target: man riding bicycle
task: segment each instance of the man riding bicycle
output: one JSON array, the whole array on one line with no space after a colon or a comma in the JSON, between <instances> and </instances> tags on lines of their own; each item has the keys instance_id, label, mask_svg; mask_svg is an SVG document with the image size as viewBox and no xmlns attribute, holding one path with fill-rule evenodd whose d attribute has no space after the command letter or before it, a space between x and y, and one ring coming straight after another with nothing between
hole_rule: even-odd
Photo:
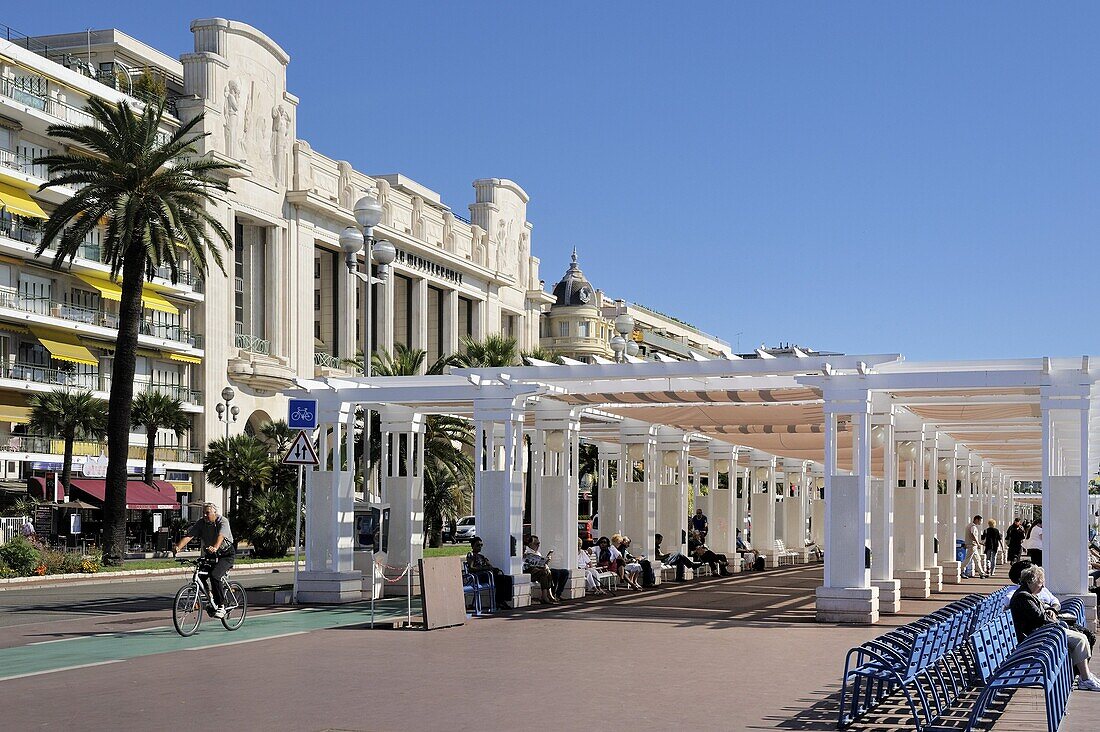
<instances>
[{"instance_id":1,"label":"man riding bicycle","mask_svg":"<svg viewBox=\"0 0 1100 732\"><path fill-rule=\"evenodd\" d=\"M228 520L219 514L216 506L212 503L204 503L204 517L192 525L181 540L172 549L176 554L194 538L199 538L204 560L214 562L209 571L210 589L215 607L212 613L213 617L223 618L225 615L222 579L233 566L234 560L233 536Z\"/></svg>"}]
</instances>

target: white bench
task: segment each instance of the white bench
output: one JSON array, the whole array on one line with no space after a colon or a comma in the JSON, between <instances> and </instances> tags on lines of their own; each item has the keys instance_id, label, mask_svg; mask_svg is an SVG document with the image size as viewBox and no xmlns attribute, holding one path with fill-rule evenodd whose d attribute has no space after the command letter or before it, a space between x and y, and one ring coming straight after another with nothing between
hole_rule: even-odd
<instances>
[{"instance_id":1,"label":"white bench","mask_svg":"<svg viewBox=\"0 0 1100 732\"><path fill-rule=\"evenodd\" d=\"M617 590L617 586L618 578L617 574L606 569L596 566L595 569L597 573L596 578L601 587L606 581L608 593L614 594ZM594 565L598 562L598 557L592 555L592 561Z\"/></svg>"},{"instance_id":2,"label":"white bench","mask_svg":"<svg viewBox=\"0 0 1100 732\"><path fill-rule=\"evenodd\" d=\"M776 539L774 545L775 553L777 557L778 565L789 564L794 565L799 557L799 553L787 549L783 540Z\"/></svg>"}]
</instances>

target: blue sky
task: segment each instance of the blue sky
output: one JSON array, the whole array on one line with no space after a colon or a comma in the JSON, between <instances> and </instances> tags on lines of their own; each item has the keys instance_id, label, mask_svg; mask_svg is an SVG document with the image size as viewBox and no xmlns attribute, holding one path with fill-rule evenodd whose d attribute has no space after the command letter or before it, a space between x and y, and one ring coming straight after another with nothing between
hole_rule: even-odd
<instances>
[{"instance_id":1,"label":"blue sky","mask_svg":"<svg viewBox=\"0 0 1100 732\"><path fill-rule=\"evenodd\" d=\"M475 177L511 177L531 194L532 245L549 287L564 272L573 245L595 287L681 318L744 348L784 341L852 353L900 352L913 360L1097 353L1096 308L1086 295L1100 262L1097 245L1100 166L1099 6L1087 4L961 3L474 3L314 3L308 13L300 2L116 2L42 3L7 9L0 21L30 35L114 26L174 56L191 50L190 19L217 15L245 21L266 32L291 55L288 88L300 97L298 133L321 152L348 160L367 173L400 172L441 193L446 204L465 215Z\"/></svg>"}]
</instances>

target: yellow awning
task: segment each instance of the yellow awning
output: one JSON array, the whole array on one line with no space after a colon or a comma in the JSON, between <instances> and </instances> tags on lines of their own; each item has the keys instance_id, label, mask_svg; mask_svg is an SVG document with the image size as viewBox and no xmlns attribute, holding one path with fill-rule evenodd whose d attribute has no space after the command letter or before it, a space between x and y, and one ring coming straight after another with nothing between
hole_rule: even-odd
<instances>
[{"instance_id":1,"label":"yellow awning","mask_svg":"<svg viewBox=\"0 0 1100 732\"><path fill-rule=\"evenodd\" d=\"M51 354L53 358L89 366L99 366L98 360L87 347L81 344L75 335L61 331L37 327L31 327L31 331L38 340Z\"/></svg>"},{"instance_id":2,"label":"yellow awning","mask_svg":"<svg viewBox=\"0 0 1100 732\"><path fill-rule=\"evenodd\" d=\"M203 360L199 357L174 353L170 353L168 356L169 360L190 364L201 364Z\"/></svg>"},{"instance_id":3,"label":"yellow awning","mask_svg":"<svg viewBox=\"0 0 1100 732\"><path fill-rule=\"evenodd\" d=\"M76 273L78 278L98 291L103 299L117 302L121 302L121 287L117 284L107 279L88 274L80 273Z\"/></svg>"},{"instance_id":4,"label":"yellow awning","mask_svg":"<svg viewBox=\"0 0 1100 732\"><path fill-rule=\"evenodd\" d=\"M0 207L6 208L8 212L20 216L47 219L48 215L43 210L25 191L8 184L0 182Z\"/></svg>"},{"instance_id":5,"label":"yellow awning","mask_svg":"<svg viewBox=\"0 0 1100 732\"><path fill-rule=\"evenodd\" d=\"M113 281L90 274L77 273L78 278L99 291L102 298L116 302L121 302L121 286ZM165 298L148 288L144 288L141 295L143 307L173 314L179 314L178 309Z\"/></svg>"},{"instance_id":6,"label":"yellow awning","mask_svg":"<svg viewBox=\"0 0 1100 732\"><path fill-rule=\"evenodd\" d=\"M178 315L179 311L172 303L160 295L148 288L143 288L142 295L142 302L144 307L149 309Z\"/></svg>"},{"instance_id":7,"label":"yellow awning","mask_svg":"<svg viewBox=\"0 0 1100 732\"><path fill-rule=\"evenodd\" d=\"M189 481L168 481L175 489L177 493L193 493L193 482Z\"/></svg>"},{"instance_id":8,"label":"yellow awning","mask_svg":"<svg viewBox=\"0 0 1100 732\"><path fill-rule=\"evenodd\" d=\"M27 424L30 420L30 407L0 404L0 422L6 422L22 424Z\"/></svg>"}]
</instances>

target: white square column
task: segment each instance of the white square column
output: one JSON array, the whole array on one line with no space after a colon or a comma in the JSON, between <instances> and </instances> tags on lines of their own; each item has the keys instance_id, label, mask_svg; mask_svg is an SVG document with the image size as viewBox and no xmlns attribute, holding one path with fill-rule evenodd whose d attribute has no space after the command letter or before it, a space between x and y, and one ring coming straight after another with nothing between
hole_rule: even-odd
<instances>
[{"instance_id":1,"label":"white square column","mask_svg":"<svg viewBox=\"0 0 1100 732\"><path fill-rule=\"evenodd\" d=\"M639 555L646 546L651 551L656 531L657 507L657 466L658 456L656 450L655 427L647 424L629 424L624 422L620 427L620 438L625 459L620 465L619 475L622 505L622 533L630 536ZM662 550L668 552L687 550L682 546L680 534L678 530L673 536L663 536Z\"/></svg>"},{"instance_id":2,"label":"white square column","mask_svg":"<svg viewBox=\"0 0 1100 732\"><path fill-rule=\"evenodd\" d=\"M895 432L898 439L897 452L899 463L899 482L895 499L895 546L896 576L901 582L902 597L906 599L924 599L930 596L930 575L925 558L924 533L925 513L924 509L923 466L924 452L923 447L923 426L915 430L911 429Z\"/></svg>"},{"instance_id":3,"label":"white square column","mask_svg":"<svg viewBox=\"0 0 1100 732\"><path fill-rule=\"evenodd\" d=\"M875 410L871 417L871 427L872 445L883 447L883 475L881 479L872 477L869 486L870 494L869 498L871 518L870 542L872 557L871 584L879 589L879 612L885 614L897 614L901 607L901 581L895 577L894 544L894 510L897 481L897 462L894 432L894 409L887 394L874 394L871 399Z\"/></svg>"},{"instance_id":4,"label":"white square column","mask_svg":"<svg viewBox=\"0 0 1100 732\"><path fill-rule=\"evenodd\" d=\"M1087 368L1080 372L1056 372L1050 375L1055 384L1041 387L1041 408L1043 431L1043 562L1048 587L1061 601L1074 596L1083 600L1088 626L1096 628L1096 595L1088 591L1088 565L1089 475L1093 462L1089 453L1089 435L1091 404L1090 385L1085 379Z\"/></svg>"},{"instance_id":5,"label":"white square column","mask_svg":"<svg viewBox=\"0 0 1100 732\"><path fill-rule=\"evenodd\" d=\"M570 580L564 593L566 599L583 597L585 592L584 573L578 570L577 563L579 476L579 420L570 406L541 400L535 406L536 429L532 435L531 493L534 511L532 533L540 537L543 553L553 550L550 566L570 572Z\"/></svg>"},{"instance_id":6,"label":"white square column","mask_svg":"<svg viewBox=\"0 0 1100 732\"><path fill-rule=\"evenodd\" d=\"M688 528L687 474L689 438L684 432L665 427L657 427L656 442L657 459L655 472L656 482L656 511L655 532L663 535L662 548L667 552L671 536L673 545L678 542L681 531ZM631 536L635 555L653 557L654 539L652 535Z\"/></svg>"},{"instance_id":7,"label":"white square column","mask_svg":"<svg viewBox=\"0 0 1100 732\"><path fill-rule=\"evenodd\" d=\"M938 466L936 458L938 443L935 431L927 430L923 443L923 468L921 484L925 508L924 538L925 558L925 567L929 572L930 592L942 592L943 584L943 570L939 563L937 550L938 508Z\"/></svg>"},{"instance_id":8,"label":"white square column","mask_svg":"<svg viewBox=\"0 0 1100 732\"><path fill-rule=\"evenodd\" d=\"M708 449L709 475L708 485L710 514L708 514L710 531L706 541L716 553L725 554L730 558L730 572L740 572L742 562L733 560L736 556L736 529L740 526L738 510L736 479L738 472L736 447L722 443L712 442ZM726 489L718 487L723 475L727 481Z\"/></svg>"},{"instance_id":9,"label":"white square column","mask_svg":"<svg viewBox=\"0 0 1100 732\"><path fill-rule=\"evenodd\" d=\"M767 567L778 566L779 559L775 547L775 509L776 457L754 449L751 459L752 473L750 500L751 545L765 561Z\"/></svg>"},{"instance_id":10,"label":"white square column","mask_svg":"<svg viewBox=\"0 0 1100 732\"><path fill-rule=\"evenodd\" d=\"M487 398L474 401L474 447L475 509L477 532L484 541L484 554L491 563L513 578L513 608L530 605L530 578L522 570L522 534L524 481L522 461L524 408L511 398Z\"/></svg>"},{"instance_id":11,"label":"white square column","mask_svg":"<svg viewBox=\"0 0 1100 732\"><path fill-rule=\"evenodd\" d=\"M839 622L871 625L879 620L879 589L871 584L869 554L870 421L871 405L869 392L864 388L841 390L827 383L824 389L826 508L824 585L815 590L817 622ZM852 470L850 474L838 465L838 448L841 439L850 439L852 444ZM840 432L841 417L850 419L851 431Z\"/></svg>"},{"instance_id":12,"label":"white square column","mask_svg":"<svg viewBox=\"0 0 1100 732\"><path fill-rule=\"evenodd\" d=\"M346 447L346 455L354 455L353 431L350 427L354 418L345 404L338 415L319 415L332 421L320 423L318 456L321 461L317 471L305 470L306 520L306 558L304 571L299 574L298 601L305 603L342 603L360 601L363 597L362 573L354 568L354 466L341 460L342 448Z\"/></svg>"},{"instance_id":13,"label":"white square column","mask_svg":"<svg viewBox=\"0 0 1100 732\"><path fill-rule=\"evenodd\" d=\"M388 565L387 574L399 573L407 567L415 568L423 555L424 533L424 416L402 407L385 406L379 408L382 452L380 469L383 502L389 505L388 551L384 558L384 564ZM386 584L384 594L405 595L407 587L402 584Z\"/></svg>"},{"instance_id":14,"label":"white square column","mask_svg":"<svg viewBox=\"0 0 1100 732\"><path fill-rule=\"evenodd\" d=\"M957 492L956 458L957 448L948 437L941 436L938 443L937 454L937 499L939 503L937 535L939 542L939 562L943 570L943 584L959 584L961 580L961 563L956 556L956 545L958 534L958 514L959 502Z\"/></svg>"},{"instance_id":15,"label":"white square column","mask_svg":"<svg viewBox=\"0 0 1100 732\"><path fill-rule=\"evenodd\" d=\"M797 562L805 564L808 560L806 518L806 512L804 498L806 478L806 461L784 459L783 464L785 488L781 505L783 516L781 537L787 550L798 553Z\"/></svg>"},{"instance_id":16,"label":"white square column","mask_svg":"<svg viewBox=\"0 0 1100 732\"><path fill-rule=\"evenodd\" d=\"M596 532L598 536L610 536L615 533L622 533L622 510L621 477L624 463L622 448L616 443L600 442L598 446L598 462L599 468L598 489L598 525ZM615 479L611 479L614 473Z\"/></svg>"}]
</instances>

